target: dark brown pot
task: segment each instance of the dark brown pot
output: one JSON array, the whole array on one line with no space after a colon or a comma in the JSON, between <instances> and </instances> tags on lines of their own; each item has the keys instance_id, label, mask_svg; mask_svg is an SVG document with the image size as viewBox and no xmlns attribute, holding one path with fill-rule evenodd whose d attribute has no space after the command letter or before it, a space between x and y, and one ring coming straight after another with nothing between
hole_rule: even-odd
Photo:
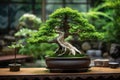
<instances>
[{"instance_id":1,"label":"dark brown pot","mask_svg":"<svg viewBox=\"0 0 120 80\"><path fill-rule=\"evenodd\" d=\"M14 64L9 64L10 71L14 72L19 71L20 71L21 64L17 64L13 63Z\"/></svg>"},{"instance_id":2,"label":"dark brown pot","mask_svg":"<svg viewBox=\"0 0 120 80\"><path fill-rule=\"evenodd\" d=\"M46 63L47 67L50 71L51 72L84 72L88 71L90 63L90 58L88 57L82 57L84 58L80 57L46 57Z\"/></svg>"}]
</instances>

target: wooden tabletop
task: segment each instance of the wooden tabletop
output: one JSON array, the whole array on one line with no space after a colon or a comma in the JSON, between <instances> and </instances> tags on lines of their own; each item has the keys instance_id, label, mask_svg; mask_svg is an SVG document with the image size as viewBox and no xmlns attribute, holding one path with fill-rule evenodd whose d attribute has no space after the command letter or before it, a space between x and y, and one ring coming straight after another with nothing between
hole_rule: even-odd
<instances>
[{"instance_id":1,"label":"wooden tabletop","mask_svg":"<svg viewBox=\"0 0 120 80\"><path fill-rule=\"evenodd\" d=\"M9 68L0 68L0 80L119 80L120 78L120 68L112 69L108 67L91 67L88 72L71 73L50 73L48 69L44 68L20 68L22 69L18 72L11 72L10 73Z\"/></svg>"},{"instance_id":2,"label":"wooden tabletop","mask_svg":"<svg viewBox=\"0 0 120 80\"><path fill-rule=\"evenodd\" d=\"M10 73L9 68L0 68L0 76L7 75L55 75L53 74L58 75L64 75L64 73L50 73L48 69L44 68L21 68L20 71L16 72L11 72ZM72 73L73 74L71 75L76 74L119 74L120 76L120 68L112 69L108 67L91 67L88 72L86 72ZM68 75L71 74L71 73L67 73Z\"/></svg>"}]
</instances>

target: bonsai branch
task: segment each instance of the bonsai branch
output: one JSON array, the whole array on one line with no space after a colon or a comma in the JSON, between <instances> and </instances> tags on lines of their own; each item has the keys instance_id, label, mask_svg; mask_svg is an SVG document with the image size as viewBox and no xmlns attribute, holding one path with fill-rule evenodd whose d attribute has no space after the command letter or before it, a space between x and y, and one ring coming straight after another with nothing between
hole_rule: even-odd
<instances>
[{"instance_id":1,"label":"bonsai branch","mask_svg":"<svg viewBox=\"0 0 120 80\"><path fill-rule=\"evenodd\" d=\"M56 30L56 31L59 35L57 38L57 40L58 44L62 47L61 51L62 53L58 56L65 54L68 49L69 53L69 54L76 55L76 52L81 54L81 52L75 47L69 43L70 42L65 41L64 36L65 35L64 32L60 31L61 30ZM59 49L58 48L58 50L59 50Z\"/></svg>"}]
</instances>

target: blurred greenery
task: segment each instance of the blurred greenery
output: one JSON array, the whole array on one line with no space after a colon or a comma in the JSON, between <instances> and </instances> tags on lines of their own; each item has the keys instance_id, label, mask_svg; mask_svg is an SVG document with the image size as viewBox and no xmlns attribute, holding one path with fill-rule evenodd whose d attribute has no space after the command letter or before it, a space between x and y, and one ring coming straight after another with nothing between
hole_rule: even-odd
<instances>
[{"instance_id":1,"label":"blurred greenery","mask_svg":"<svg viewBox=\"0 0 120 80\"><path fill-rule=\"evenodd\" d=\"M109 41L113 43L119 43L120 45L120 10L119 12L120 8L120 0L113 0L115 1L111 0L107 0L105 4L109 6L106 6L106 8L110 8L108 9L112 10L112 14L111 12L113 19L113 21L112 21L110 26L106 28L107 32L107 36L106 37L107 41Z\"/></svg>"},{"instance_id":2,"label":"blurred greenery","mask_svg":"<svg viewBox=\"0 0 120 80\"><path fill-rule=\"evenodd\" d=\"M46 56L48 55L52 55L56 49L57 47L57 45L55 44L44 43L32 44L28 43L23 47L25 48L21 48L19 52L21 54L31 55L32 56L37 59L42 59Z\"/></svg>"},{"instance_id":3,"label":"blurred greenery","mask_svg":"<svg viewBox=\"0 0 120 80\"><path fill-rule=\"evenodd\" d=\"M27 13L23 15L22 15L19 20L19 24L23 23L22 24L21 26L29 29L38 29L40 25L42 22L40 18L32 14L28 13Z\"/></svg>"},{"instance_id":4,"label":"blurred greenery","mask_svg":"<svg viewBox=\"0 0 120 80\"><path fill-rule=\"evenodd\" d=\"M115 43L119 43L120 45L120 37L119 39L120 35L120 22L119 24L120 20L120 10L119 12L120 8L120 0L105 0L103 4L97 7L99 8L96 9L102 10L104 11L100 11L107 15L111 17L112 18L108 18L110 19L108 20L105 19L107 18L104 19L104 18L100 21L104 20L104 22L106 20L104 23L105 25L103 27L104 31L106 31L105 34L105 40L106 42Z\"/></svg>"},{"instance_id":5,"label":"blurred greenery","mask_svg":"<svg viewBox=\"0 0 120 80\"><path fill-rule=\"evenodd\" d=\"M120 37L119 39L120 35L120 22L119 24L120 20L120 16L119 18L120 14L120 10L119 12L120 8L120 0L104 0L102 3L93 8L92 8L86 13L83 12L82 15L83 13L83 18L84 16L87 20L88 19L89 22L94 25L98 33L99 32L97 35L99 35L99 33L102 33L100 34L104 36L103 38L102 36L102 41L105 41L109 43L120 43ZM85 34L87 35L86 32Z\"/></svg>"}]
</instances>

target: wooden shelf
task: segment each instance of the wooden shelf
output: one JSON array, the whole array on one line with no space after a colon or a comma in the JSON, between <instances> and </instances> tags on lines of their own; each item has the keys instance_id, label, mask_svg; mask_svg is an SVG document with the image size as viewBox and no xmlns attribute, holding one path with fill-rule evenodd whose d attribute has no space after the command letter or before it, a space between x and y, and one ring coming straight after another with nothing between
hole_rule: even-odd
<instances>
[{"instance_id":1,"label":"wooden shelf","mask_svg":"<svg viewBox=\"0 0 120 80\"><path fill-rule=\"evenodd\" d=\"M91 67L88 72L76 73L50 73L48 69L44 68L20 68L22 69L18 72L11 72L10 73L9 68L0 68L0 80L10 80L14 78L16 79L14 80L25 80L23 79L30 80L36 80L34 79L39 80L55 80L56 78L60 78L57 80L67 80L67 78L69 78L68 80L73 80L86 79L84 80L88 79L89 80L89 78L98 80L100 79L105 80L111 78L115 80L119 80L120 78L120 68L112 69L108 67Z\"/></svg>"},{"instance_id":2,"label":"wooden shelf","mask_svg":"<svg viewBox=\"0 0 120 80\"><path fill-rule=\"evenodd\" d=\"M8 61L13 60L15 59L15 55L3 55L5 56L0 56L0 62ZM30 56L17 54L16 56L16 60L31 59L33 57Z\"/></svg>"}]
</instances>

